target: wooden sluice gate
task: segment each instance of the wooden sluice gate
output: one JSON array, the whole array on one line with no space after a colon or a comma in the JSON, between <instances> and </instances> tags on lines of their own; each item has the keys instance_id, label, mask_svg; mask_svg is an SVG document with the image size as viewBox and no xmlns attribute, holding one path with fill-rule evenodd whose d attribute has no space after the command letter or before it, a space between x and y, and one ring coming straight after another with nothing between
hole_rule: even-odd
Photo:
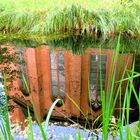
<instances>
[{"instance_id":1,"label":"wooden sluice gate","mask_svg":"<svg viewBox=\"0 0 140 140\"><path fill-rule=\"evenodd\" d=\"M64 100L64 106L62 103L58 103L55 108L51 116L57 118L63 118L66 116L71 117L82 118L86 117L90 119L94 119L102 113L102 106L100 82L100 72L102 69L102 76L103 90L106 91L108 86L109 77L112 76L112 71L111 67L114 60L115 50L106 50L104 49L101 51L95 48L91 48L86 50L85 54L81 55L75 55L70 51L66 51L58 49L56 50L52 50L47 46L44 45L38 48L28 48L20 52L20 58L25 61L25 65L18 67L24 76L27 80L29 87L30 91L30 95L29 95L22 78L17 78L13 83L14 89L10 91L9 96L13 101L14 103L18 104L19 112L19 116L16 110L16 113L12 112L13 120L18 118L22 116L26 116L22 110L23 106L26 108L26 105L33 109L33 105L40 119L43 120L50 108L54 101L59 98ZM116 65L116 69L121 67L119 75L116 75L117 79L120 79L123 72L126 67L130 70L132 65L133 58L133 54L119 54L118 59ZM125 91L126 82L121 88ZM119 64L121 58L121 61L126 63ZM90 94L90 100L89 97L89 92ZM23 118L18 119L22 120Z\"/></svg>"}]
</instances>

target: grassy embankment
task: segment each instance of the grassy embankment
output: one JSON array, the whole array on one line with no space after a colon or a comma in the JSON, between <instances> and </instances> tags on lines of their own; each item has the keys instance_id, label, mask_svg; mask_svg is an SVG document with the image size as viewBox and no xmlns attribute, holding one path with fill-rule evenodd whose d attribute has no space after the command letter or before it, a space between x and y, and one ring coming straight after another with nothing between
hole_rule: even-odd
<instances>
[{"instance_id":1,"label":"grassy embankment","mask_svg":"<svg viewBox=\"0 0 140 140\"><path fill-rule=\"evenodd\" d=\"M49 1L47 0L32 0L28 1L22 0L17 1L11 0L0 1L0 31L1 37L11 38L15 37L20 38L33 38L35 39L42 38L42 42L46 37L51 37L55 34L70 33L84 34L88 34L106 37L115 36L121 32L124 35L130 37L139 37L140 33L140 0L135 0L131 1L125 0L108 1L102 0L69 0L71 1L65 0L60 0L56 2L56 0Z\"/></svg>"}]
</instances>

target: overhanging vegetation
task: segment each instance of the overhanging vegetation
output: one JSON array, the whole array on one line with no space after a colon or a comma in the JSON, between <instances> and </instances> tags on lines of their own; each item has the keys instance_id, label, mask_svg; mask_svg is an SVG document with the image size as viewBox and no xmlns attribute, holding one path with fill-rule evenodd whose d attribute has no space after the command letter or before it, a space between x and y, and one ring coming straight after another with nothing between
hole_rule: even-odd
<instances>
[{"instance_id":1,"label":"overhanging vegetation","mask_svg":"<svg viewBox=\"0 0 140 140\"><path fill-rule=\"evenodd\" d=\"M131 0L133 1L125 0L107 1L103 0L90 0L86 1L86 4L83 0L79 0L73 1L75 0L65 1L61 0L56 4L55 0L53 0L50 2L47 0L42 0L41 2L38 0L34 1L34 0L27 1L21 0L19 1L7 0L4 2L0 2L0 32L2 35L9 34L14 34L22 37L31 35L33 36L37 35L38 37L45 36L52 34L61 33L87 34L98 36L102 36L106 38L112 36L117 36L120 31L123 35L133 37L139 37L140 33L140 4L139 0Z\"/></svg>"}]
</instances>

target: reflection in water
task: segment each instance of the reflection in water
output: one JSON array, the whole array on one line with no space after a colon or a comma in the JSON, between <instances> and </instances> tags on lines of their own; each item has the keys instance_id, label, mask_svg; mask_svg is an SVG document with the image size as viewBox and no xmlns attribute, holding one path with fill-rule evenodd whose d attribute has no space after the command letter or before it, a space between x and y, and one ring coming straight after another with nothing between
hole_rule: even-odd
<instances>
[{"instance_id":1,"label":"reflection in water","mask_svg":"<svg viewBox=\"0 0 140 140\"><path fill-rule=\"evenodd\" d=\"M66 50L70 50L71 51L75 54L84 54L87 48L94 48L111 49L115 49L117 45L118 38L117 37L113 38L103 39L105 38L97 38L90 36L74 35L70 35L72 36L67 36L61 39L55 39L49 40L45 43L47 44L52 48L56 49L58 48ZM135 53L140 53L140 49L139 45L140 43L140 39L133 39L122 37L121 39L121 43L120 52L130 53L128 52Z\"/></svg>"},{"instance_id":2,"label":"reflection in water","mask_svg":"<svg viewBox=\"0 0 140 140\"><path fill-rule=\"evenodd\" d=\"M105 84L106 72L106 68L107 56L105 55L97 55L91 54L90 71L90 79L89 77L90 81L89 80L90 84L90 98L93 110L99 110L97 109L101 108L101 83L102 85L102 91L106 90L105 89ZM101 72L101 76L100 74Z\"/></svg>"},{"instance_id":3,"label":"reflection in water","mask_svg":"<svg viewBox=\"0 0 140 140\"><path fill-rule=\"evenodd\" d=\"M38 47L43 44L49 45L52 48L62 48L66 50L72 50L73 53L79 54L83 54L86 49L89 48L99 48L108 49L112 49L116 48L118 37L112 37L104 39L105 38L99 37L101 38L91 36L89 35L75 35L69 34L71 35L65 34L56 34L58 35L39 38L40 37L32 38L30 39L29 37L23 38L14 37L10 38L4 36L3 39L1 36L0 39L0 45L10 44L17 47L24 48L22 47L31 48L29 47L34 48ZM140 53L140 49L139 45L140 43L140 39L138 38L121 37L121 51L137 53Z\"/></svg>"},{"instance_id":4,"label":"reflection in water","mask_svg":"<svg viewBox=\"0 0 140 140\"><path fill-rule=\"evenodd\" d=\"M115 47L116 45L116 40L104 40L100 41L100 39L88 37L89 36L72 36L58 40L52 40L47 42L48 46L42 46L39 48L28 48L23 51L22 49L16 49L19 51L20 61L25 60L27 65L18 66L22 74L29 79L29 85L33 99L35 102L38 113L40 110L40 116L43 118L47 110L49 110L50 106L55 99L60 98L65 101L66 107L65 112L70 113L75 116L80 116L80 111L75 109L71 109L72 103L67 100L67 94L75 100L80 108L86 113L92 111L88 108L92 107L93 112L99 115L98 111L101 111L101 103L102 105L101 96L101 82L102 84L102 89L106 91L106 83L111 64L108 65L108 61L112 59L114 50L109 48ZM129 61L128 62L128 68L130 68L132 63L132 54L126 54L124 58L125 62ZM27 100L27 95L26 97L21 92L19 87L15 92L13 89L11 96L16 93L22 95L21 97L25 97L24 100ZM20 83L16 82L25 89L24 81L20 78ZM88 82L90 84L90 100L88 96ZM104 51L106 53L100 53L100 50L97 48L101 48L105 48ZM57 111L63 110L59 105L59 109ZM57 50L53 50L50 48L57 48ZM91 101L91 106L89 105L89 101ZM124 51L126 49L120 48ZM138 49L139 48L135 48L134 51ZM100 78L100 72L102 78ZM115 42L113 45L112 42ZM124 69L124 65L122 69ZM73 87L77 87L73 89Z\"/></svg>"},{"instance_id":5,"label":"reflection in water","mask_svg":"<svg viewBox=\"0 0 140 140\"><path fill-rule=\"evenodd\" d=\"M19 48L17 48L17 52L19 57L18 56L19 60L19 64L20 63L18 66L19 74L20 79L19 77L20 83L22 85L20 89L21 89L23 94L25 95L29 95L26 85L24 81L23 79L22 81L23 77L27 80L26 81L28 84L29 85L27 73L27 67L25 61L26 63L25 49Z\"/></svg>"},{"instance_id":6,"label":"reflection in water","mask_svg":"<svg viewBox=\"0 0 140 140\"><path fill-rule=\"evenodd\" d=\"M65 71L64 64L64 54L63 52L59 52L51 51L50 60L51 58L51 69L52 85L52 93L54 100L58 98L64 99L65 95L65 80L64 69Z\"/></svg>"}]
</instances>

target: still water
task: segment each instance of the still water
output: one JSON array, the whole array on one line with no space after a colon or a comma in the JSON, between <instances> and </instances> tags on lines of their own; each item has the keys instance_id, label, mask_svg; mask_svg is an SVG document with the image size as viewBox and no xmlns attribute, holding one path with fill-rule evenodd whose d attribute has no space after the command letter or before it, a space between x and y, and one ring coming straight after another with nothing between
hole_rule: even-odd
<instances>
[{"instance_id":1,"label":"still water","mask_svg":"<svg viewBox=\"0 0 140 140\"><path fill-rule=\"evenodd\" d=\"M14 113L14 106L18 107L18 111L24 117L17 116L19 120L25 119L27 116L27 111L26 109L28 105L31 111L33 111L32 101L34 103L35 107L40 118L43 119L46 115L46 113L49 109L52 103L59 98L64 100L64 109L61 102L57 103L55 110L52 115L54 117L58 117L62 118L65 116L83 118L86 116L94 119L101 114L102 102L101 91L107 91L110 80L113 75L113 71L117 69L118 73L116 73L116 81L120 79L125 68L131 70L134 58L135 57L136 62L135 68L138 73L139 71L140 61L138 56L139 52L139 40L122 39L120 45L119 54L115 65L115 69L112 69L112 65L116 54L116 48L118 40L117 38L109 39L104 39L94 38L86 36L70 36L63 38L50 40L39 44L38 42L34 41L20 40L2 44L0 48L9 48L4 51L0 55L1 59L7 59L7 61L1 61L1 72L5 70L9 72L8 77L9 95L9 99L12 100L8 106L12 106L11 114ZM2 75L0 72L0 82L1 94L3 98L4 96ZM124 96L126 83L122 87L122 96ZM136 88L139 84L139 78L136 78L135 82ZM2 57L8 54L14 57ZM133 104L133 108L137 108L137 104ZM30 96L26 83L27 82L30 92ZM14 44L15 48L9 49ZM3 102L0 102L1 106L3 106ZM133 102L136 100L132 98ZM13 121L15 119L13 116ZM2 67L5 66L5 69Z\"/></svg>"}]
</instances>

